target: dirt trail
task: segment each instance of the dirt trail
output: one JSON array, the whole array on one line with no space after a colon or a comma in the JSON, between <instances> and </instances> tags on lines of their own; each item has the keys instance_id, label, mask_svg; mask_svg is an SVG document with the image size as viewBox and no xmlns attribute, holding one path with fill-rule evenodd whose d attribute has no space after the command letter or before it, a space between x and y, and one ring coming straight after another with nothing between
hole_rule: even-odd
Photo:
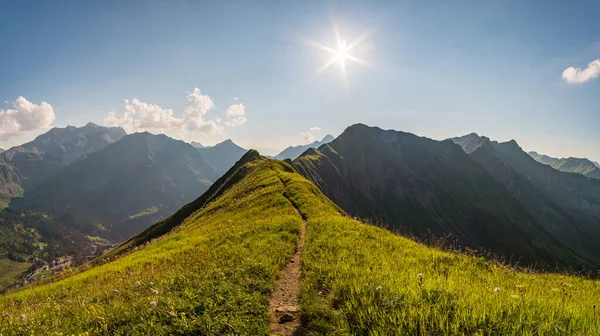
<instances>
[{"instance_id":1,"label":"dirt trail","mask_svg":"<svg viewBox=\"0 0 600 336\"><path fill-rule=\"evenodd\" d=\"M275 288L269 301L269 312L270 318L269 325L272 335L297 335L301 334L299 303L300 282L301 260L307 223L303 219L301 227L298 246L292 258L287 266L283 270L275 286ZM298 211L295 212L299 215Z\"/></svg>"}]
</instances>

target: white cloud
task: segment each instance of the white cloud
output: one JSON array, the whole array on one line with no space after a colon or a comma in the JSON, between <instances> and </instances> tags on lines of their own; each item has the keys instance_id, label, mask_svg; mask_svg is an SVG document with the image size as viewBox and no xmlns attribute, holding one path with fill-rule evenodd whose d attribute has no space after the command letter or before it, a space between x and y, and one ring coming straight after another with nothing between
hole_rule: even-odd
<instances>
[{"instance_id":1,"label":"white cloud","mask_svg":"<svg viewBox=\"0 0 600 336\"><path fill-rule=\"evenodd\" d=\"M320 127L310 127L308 131L302 132L300 133L301 137L304 142L314 142L316 139L314 133L315 133L321 130Z\"/></svg>"},{"instance_id":2,"label":"white cloud","mask_svg":"<svg viewBox=\"0 0 600 336\"><path fill-rule=\"evenodd\" d=\"M225 122L225 125L230 127L233 126L245 124L247 120L245 117L237 117Z\"/></svg>"},{"instance_id":3,"label":"white cloud","mask_svg":"<svg viewBox=\"0 0 600 336\"><path fill-rule=\"evenodd\" d=\"M247 120L245 117L245 108L243 104L239 103L240 104L234 104L229 106L225 112L225 116L229 119L225 123L225 125L230 127L244 124Z\"/></svg>"},{"instance_id":4,"label":"white cloud","mask_svg":"<svg viewBox=\"0 0 600 336\"><path fill-rule=\"evenodd\" d=\"M173 110L163 108L157 105L141 102L137 99L125 100L125 110L122 116L118 117L115 111L109 112L105 120L106 124L112 126L121 126L128 132L135 132L144 130L157 131L168 133L175 133L183 137L184 132L198 132L205 135L215 135L224 134L225 130L224 126L233 126L242 124L246 122L244 107L241 103L229 106L225 113L228 120L223 122L221 118L217 117L213 120L207 119L206 114L215 107L214 101L207 95L202 93L200 89L194 88L193 92L187 93L186 100L182 118L174 116Z\"/></svg>"},{"instance_id":5,"label":"white cloud","mask_svg":"<svg viewBox=\"0 0 600 336\"><path fill-rule=\"evenodd\" d=\"M230 105L225 112L225 115L228 117L235 117L244 116L245 114L245 108L243 104L233 104L235 105Z\"/></svg>"},{"instance_id":6,"label":"white cloud","mask_svg":"<svg viewBox=\"0 0 600 336\"><path fill-rule=\"evenodd\" d=\"M0 110L0 140L5 141L10 141L11 139L26 133L38 130L46 129L50 127L56 118L53 107L49 104L43 101L39 106L20 96L12 103L13 109Z\"/></svg>"},{"instance_id":7,"label":"white cloud","mask_svg":"<svg viewBox=\"0 0 600 336\"><path fill-rule=\"evenodd\" d=\"M234 97L233 99L234 101L239 99L237 98L239 97Z\"/></svg>"},{"instance_id":8,"label":"white cloud","mask_svg":"<svg viewBox=\"0 0 600 336\"><path fill-rule=\"evenodd\" d=\"M569 83L583 83L593 79L600 76L600 59L596 59L591 62L588 65L585 69L570 67L564 70L562 74L562 79Z\"/></svg>"}]
</instances>

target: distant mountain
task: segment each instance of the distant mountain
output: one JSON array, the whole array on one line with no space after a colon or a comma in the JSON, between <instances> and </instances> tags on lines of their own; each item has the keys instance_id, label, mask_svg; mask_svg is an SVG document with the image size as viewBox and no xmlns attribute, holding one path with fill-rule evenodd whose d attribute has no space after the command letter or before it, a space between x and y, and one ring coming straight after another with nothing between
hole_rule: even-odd
<instances>
[{"instance_id":1,"label":"distant mountain","mask_svg":"<svg viewBox=\"0 0 600 336\"><path fill-rule=\"evenodd\" d=\"M0 154L4 152L5 150L2 148L0 148Z\"/></svg>"},{"instance_id":2,"label":"distant mountain","mask_svg":"<svg viewBox=\"0 0 600 336\"><path fill-rule=\"evenodd\" d=\"M599 168L600 168L600 163L596 162L597 161L592 161L595 166Z\"/></svg>"},{"instance_id":3,"label":"distant mountain","mask_svg":"<svg viewBox=\"0 0 600 336\"><path fill-rule=\"evenodd\" d=\"M391 229L409 233L429 242L451 235L458 245L487 250L530 263L569 266L589 266L593 263L574 252L551 235L510 192L507 188L451 141L437 141L406 133L357 124L349 127L336 139L318 149L310 149L293 162L295 168L303 175L312 181L332 200L351 215L368 218L377 223L382 223ZM479 139L479 146L485 142ZM478 147L474 144L468 148Z\"/></svg>"},{"instance_id":4,"label":"distant mountain","mask_svg":"<svg viewBox=\"0 0 600 336\"><path fill-rule=\"evenodd\" d=\"M322 145L330 142L334 140L334 136L328 134L320 141L315 141L312 143L305 145L294 146L290 146L285 149L280 153L273 158L280 160L290 159L294 160L303 153L310 148L318 148Z\"/></svg>"},{"instance_id":5,"label":"distant mountain","mask_svg":"<svg viewBox=\"0 0 600 336\"><path fill-rule=\"evenodd\" d=\"M193 141L190 143L193 147L198 148L205 148L208 147L203 145L199 142L197 142Z\"/></svg>"},{"instance_id":6,"label":"distant mountain","mask_svg":"<svg viewBox=\"0 0 600 336\"><path fill-rule=\"evenodd\" d=\"M0 163L5 163L15 168L23 188L26 189L44 182L63 168L83 155L103 149L108 145L121 139L126 133L122 128L108 127L102 127L92 123L89 123L83 127L79 128L71 126L64 128L54 128L38 137L34 140L20 146L13 147L0 154Z\"/></svg>"},{"instance_id":7,"label":"distant mountain","mask_svg":"<svg viewBox=\"0 0 600 336\"><path fill-rule=\"evenodd\" d=\"M567 158L555 158L532 151L532 152L527 153L537 161L552 167L563 172L578 173L588 177L600 179L600 168L593 162L588 159L582 158L575 158L571 157Z\"/></svg>"},{"instance_id":8,"label":"distant mountain","mask_svg":"<svg viewBox=\"0 0 600 336\"><path fill-rule=\"evenodd\" d=\"M471 134L467 136L451 139L462 146L465 152L471 150L470 156L487 170L511 192L513 196L550 235L596 266L600 264L600 248L597 243L600 233L600 181L587 178L579 174L565 173L552 168L548 165L537 162L521 149L515 141L500 143L490 140L486 137L474 138ZM472 139L469 143L464 142L465 137Z\"/></svg>"},{"instance_id":9,"label":"distant mountain","mask_svg":"<svg viewBox=\"0 0 600 336\"><path fill-rule=\"evenodd\" d=\"M139 231L159 219L169 215L183 205L199 196L221 175L198 150L185 142L172 139L164 135L154 135L146 132L129 135L99 151L85 155L65 168L46 183L25 192L24 198L13 200L15 208L32 209L60 214L71 214L79 222L103 227L122 237L127 237ZM219 158L218 148L213 155ZM228 147L227 143L219 148Z\"/></svg>"},{"instance_id":10,"label":"distant mountain","mask_svg":"<svg viewBox=\"0 0 600 336\"><path fill-rule=\"evenodd\" d=\"M237 145L230 138L216 145L211 147L197 148L198 152L209 162L218 176L219 177L229 170L247 151L247 150Z\"/></svg>"}]
</instances>

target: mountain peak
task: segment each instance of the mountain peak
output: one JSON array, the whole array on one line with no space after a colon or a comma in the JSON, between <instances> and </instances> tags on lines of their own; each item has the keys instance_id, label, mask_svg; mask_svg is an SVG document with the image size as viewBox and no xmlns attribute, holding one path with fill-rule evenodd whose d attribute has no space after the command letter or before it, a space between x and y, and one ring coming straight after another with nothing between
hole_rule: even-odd
<instances>
[{"instance_id":1,"label":"mountain peak","mask_svg":"<svg viewBox=\"0 0 600 336\"><path fill-rule=\"evenodd\" d=\"M203 145L199 142L193 141L190 143L193 147L198 148L204 148L207 147Z\"/></svg>"}]
</instances>

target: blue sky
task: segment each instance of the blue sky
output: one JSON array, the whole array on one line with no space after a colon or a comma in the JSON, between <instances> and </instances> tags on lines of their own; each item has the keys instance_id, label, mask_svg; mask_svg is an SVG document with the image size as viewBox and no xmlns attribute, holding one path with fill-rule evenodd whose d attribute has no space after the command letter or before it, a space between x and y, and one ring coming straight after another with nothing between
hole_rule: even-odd
<instances>
[{"instance_id":1,"label":"blue sky","mask_svg":"<svg viewBox=\"0 0 600 336\"><path fill-rule=\"evenodd\" d=\"M233 2L172 1L95 1L28 1L0 2L0 124L0 148L29 140L50 126L83 125L89 121L105 125L109 112L114 112L114 123L125 122L124 111L162 116L153 123L128 124L134 130L146 129L208 144L230 138L247 148L255 148L272 155L290 144L297 144L329 134L338 135L347 126L357 122L411 132L438 140L475 131L498 141L516 139L523 148L557 156L577 156L600 160L600 77L594 78L594 72L576 73L570 83L561 76L568 67L583 68L600 57L600 2L498 1L328 1L237 1ZM331 19L335 20L342 38L349 43L366 32L371 34L351 52L371 63L371 68L347 61L347 80L344 84L338 63L315 76L316 70L331 58L332 54L306 45L302 40L314 40L328 46L337 45ZM34 113L19 124L14 110ZM40 103L44 102L50 105L56 119L47 117L50 108ZM20 96L33 105L15 103Z\"/></svg>"}]
</instances>

